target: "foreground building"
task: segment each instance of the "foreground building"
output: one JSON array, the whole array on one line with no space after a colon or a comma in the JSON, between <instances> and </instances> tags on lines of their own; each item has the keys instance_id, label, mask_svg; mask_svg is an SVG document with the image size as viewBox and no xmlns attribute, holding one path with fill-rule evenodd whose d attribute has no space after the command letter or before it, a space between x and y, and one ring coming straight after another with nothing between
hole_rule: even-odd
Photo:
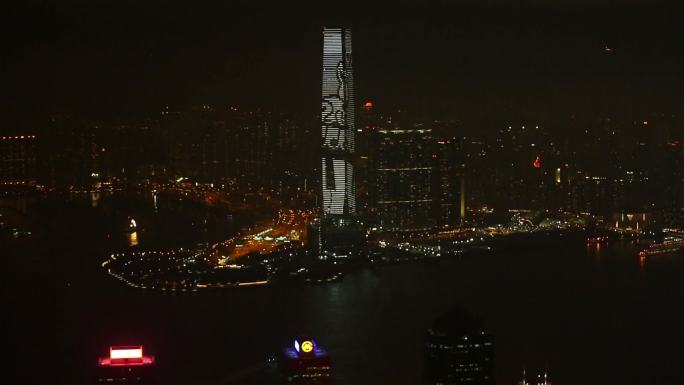
<instances>
[{"instance_id":1,"label":"foreground building","mask_svg":"<svg viewBox=\"0 0 684 385\"><path fill-rule=\"evenodd\" d=\"M312 339L305 339L301 340L295 340L292 346L283 349L280 364L282 376L285 384L300 385L322 385L331 384L331 361L326 351L322 348Z\"/></svg>"},{"instance_id":2,"label":"foreground building","mask_svg":"<svg viewBox=\"0 0 684 385\"><path fill-rule=\"evenodd\" d=\"M432 328L427 331L427 344L426 383L434 385L468 384L475 385L495 385L493 360L494 352L492 339L483 329L482 322L461 308L454 308L435 320Z\"/></svg>"}]
</instances>

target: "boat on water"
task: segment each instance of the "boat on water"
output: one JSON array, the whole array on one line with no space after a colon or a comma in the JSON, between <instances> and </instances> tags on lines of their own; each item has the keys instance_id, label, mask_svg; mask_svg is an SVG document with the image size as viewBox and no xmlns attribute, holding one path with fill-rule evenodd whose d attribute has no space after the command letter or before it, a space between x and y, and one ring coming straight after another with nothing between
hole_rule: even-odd
<instances>
[{"instance_id":1,"label":"boat on water","mask_svg":"<svg viewBox=\"0 0 684 385\"><path fill-rule=\"evenodd\" d=\"M587 240L587 244L592 244L607 243L609 240L608 236L596 236L592 237L588 237Z\"/></svg>"},{"instance_id":2,"label":"boat on water","mask_svg":"<svg viewBox=\"0 0 684 385\"><path fill-rule=\"evenodd\" d=\"M684 252L684 238L672 236L666 236L663 242L655 243L652 244L640 251L639 251L638 255L643 258L650 256L656 255L673 253Z\"/></svg>"}]
</instances>

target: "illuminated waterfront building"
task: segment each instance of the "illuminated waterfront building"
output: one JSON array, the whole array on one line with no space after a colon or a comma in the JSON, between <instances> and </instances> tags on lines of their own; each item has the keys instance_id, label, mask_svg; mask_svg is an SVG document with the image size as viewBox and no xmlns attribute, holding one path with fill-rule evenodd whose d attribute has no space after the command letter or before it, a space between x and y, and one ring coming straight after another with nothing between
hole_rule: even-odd
<instances>
[{"instance_id":1,"label":"illuminated waterfront building","mask_svg":"<svg viewBox=\"0 0 684 385\"><path fill-rule=\"evenodd\" d=\"M425 128L421 125L415 125L409 128L400 128L380 129L375 132L373 163L374 182L373 195L377 224L383 231L421 231L431 229L435 224L433 212L433 159L434 143L431 129Z\"/></svg>"},{"instance_id":2,"label":"illuminated waterfront building","mask_svg":"<svg viewBox=\"0 0 684 385\"><path fill-rule=\"evenodd\" d=\"M323 385L332 383L331 368L332 370L331 361L326 351L322 348L312 339L304 339L300 340L295 340L291 346L283 349L280 364L284 384L303 385Z\"/></svg>"},{"instance_id":3,"label":"illuminated waterfront building","mask_svg":"<svg viewBox=\"0 0 684 385\"><path fill-rule=\"evenodd\" d=\"M491 385L495 384L493 366L494 353L492 339L483 329L481 322L462 309L454 308L434 321L433 326L427 333L427 360L426 383L436 385L464 384L483 385Z\"/></svg>"},{"instance_id":4,"label":"illuminated waterfront building","mask_svg":"<svg viewBox=\"0 0 684 385\"><path fill-rule=\"evenodd\" d=\"M321 139L322 147L321 170L321 197L322 211L321 230L319 234L319 250L322 258L347 256L353 254L360 233L356 218L355 189L353 158L355 153L354 130L355 113L352 61L351 31L347 28L324 28L323 33L322 107L321 116Z\"/></svg>"},{"instance_id":5,"label":"illuminated waterfront building","mask_svg":"<svg viewBox=\"0 0 684 385\"><path fill-rule=\"evenodd\" d=\"M436 141L435 153L437 184L435 188L436 196L438 224L443 227L454 227L462 224L465 216L465 161L461 158L462 151L456 138L441 138Z\"/></svg>"},{"instance_id":6,"label":"illuminated waterfront building","mask_svg":"<svg viewBox=\"0 0 684 385\"><path fill-rule=\"evenodd\" d=\"M325 28L323 32L324 40L323 63L322 98L322 113L321 117L323 154L322 161L322 183L323 193L322 201L324 215L349 215L355 213L355 206L353 168L351 163L354 152L354 101L351 42L351 30L344 28Z\"/></svg>"}]
</instances>

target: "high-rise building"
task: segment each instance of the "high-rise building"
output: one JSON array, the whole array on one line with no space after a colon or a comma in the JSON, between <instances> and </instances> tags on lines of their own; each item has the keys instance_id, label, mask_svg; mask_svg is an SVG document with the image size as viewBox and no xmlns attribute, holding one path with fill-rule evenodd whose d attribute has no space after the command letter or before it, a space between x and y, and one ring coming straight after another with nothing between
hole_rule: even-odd
<instances>
[{"instance_id":1,"label":"high-rise building","mask_svg":"<svg viewBox=\"0 0 684 385\"><path fill-rule=\"evenodd\" d=\"M36 135L13 135L0 137L0 185L26 185L35 184L36 180Z\"/></svg>"},{"instance_id":2,"label":"high-rise building","mask_svg":"<svg viewBox=\"0 0 684 385\"><path fill-rule=\"evenodd\" d=\"M435 320L432 328L427 331L427 360L426 383L436 385L464 384L481 385L490 385L495 383L493 365L494 352L492 338L484 331L482 322L465 310L456 307Z\"/></svg>"},{"instance_id":3,"label":"high-rise building","mask_svg":"<svg viewBox=\"0 0 684 385\"><path fill-rule=\"evenodd\" d=\"M347 28L324 28L323 33L322 107L321 116L321 128L322 152L321 156L322 218L320 222L321 230L319 234L319 251L322 258L349 256L357 246L360 233L356 219L355 190L353 163L355 150L354 135L355 112L352 61L351 31Z\"/></svg>"},{"instance_id":4,"label":"high-rise building","mask_svg":"<svg viewBox=\"0 0 684 385\"><path fill-rule=\"evenodd\" d=\"M379 129L374 133L372 162L374 175L373 202L377 225L384 231L423 231L431 229L435 224L433 212L433 168L434 142L431 129L418 125L404 128Z\"/></svg>"},{"instance_id":5,"label":"high-rise building","mask_svg":"<svg viewBox=\"0 0 684 385\"><path fill-rule=\"evenodd\" d=\"M39 179L41 183L58 188L89 188L94 182L93 176L100 174L97 164L101 154L109 154L102 150L106 146L100 146L97 133L102 128L98 125L90 123L82 119L74 118L68 115L56 115L50 117L50 121L39 134L40 140L38 144L38 159Z\"/></svg>"},{"instance_id":6,"label":"high-rise building","mask_svg":"<svg viewBox=\"0 0 684 385\"><path fill-rule=\"evenodd\" d=\"M354 150L354 102L351 37L351 30L344 28L324 28L323 34L324 38L322 87L322 110L321 115L322 137L322 202L324 215L349 215L355 213L355 195L352 161Z\"/></svg>"},{"instance_id":7,"label":"high-rise building","mask_svg":"<svg viewBox=\"0 0 684 385\"><path fill-rule=\"evenodd\" d=\"M460 157L464 154L456 138L441 138L436 141L435 154L436 158L435 170L437 175L436 181L435 192L438 224L443 227L455 227L462 224L465 216L465 161Z\"/></svg>"}]
</instances>

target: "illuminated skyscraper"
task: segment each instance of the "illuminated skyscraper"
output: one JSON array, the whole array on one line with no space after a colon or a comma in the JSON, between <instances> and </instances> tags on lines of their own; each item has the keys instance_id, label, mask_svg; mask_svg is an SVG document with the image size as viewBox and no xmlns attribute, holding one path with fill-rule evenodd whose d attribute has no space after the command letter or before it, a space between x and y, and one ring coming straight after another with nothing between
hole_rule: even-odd
<instances>
[{"instance_id":1,"label":"illuminated skyscraper","mask_svg":"<svg viewBox=\"0 0 684 385\"><path fill-rule=\"evenodd\" d=\"M324 40L323 59L321 124L322 130L322 200L324 215L347 215L355 213L355 195L353 169L351 161L354 153L354 101L351 40L351 30L344 28L324 28L323 32Z\"/></svg>"},{"instance_id":2,"label":"illuminated skyscraper","mask_svg":"<svg viewBox=\"0 0 684 385\"><path fill-rule=\"evenodd\" d=\"M333 257L347 257L358 247L359 231L358 224L355 219L356 210L354 173L352 164L355 151L354 134L355 113L352 62L351 31L346 28L323 28L323 39L322 102L321 121L322 157L321 161L322 191L322 217L319 238L319 250L322 258Z\"/></svg>"}]
</instances>

